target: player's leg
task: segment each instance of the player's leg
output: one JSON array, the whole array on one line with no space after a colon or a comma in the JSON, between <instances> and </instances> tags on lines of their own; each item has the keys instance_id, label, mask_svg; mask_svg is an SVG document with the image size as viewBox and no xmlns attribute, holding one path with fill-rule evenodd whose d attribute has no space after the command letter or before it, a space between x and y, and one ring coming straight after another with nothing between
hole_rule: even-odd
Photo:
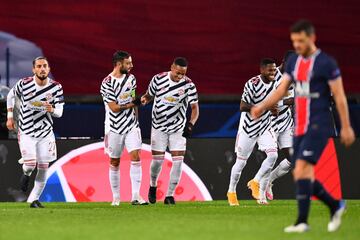
<instances>
[{"instance_id":1,"label":"player's leg","mask_svg":"<svg viewBox=\"0 0 360 240\"><path fill-rule=\"evenodd\" d=\"M168 135L165 133L160 131L153 128L152 127L151 134L151 142L152 156L152 160L150 166L150 185L148 195L149 202L153 204L156 203L157 198L156 194L157 192L157 188L158 178L160 174L164 160L165 153L168 143Z\"/></svg>"},{"instance_id":2,"label":"player's leg","mask_svg":"<svg viewBox=\"0 0 360 240\"><path fill-rule=\"evenodd\" d=\"M266 188L268 184L271 170L272 170L278 156L277 149L277 141L274 133L271 129L264 132L258 139L259 150L265 152L266 157L257 173L254 178L254 179L249 182L250 189L252 190L252 194L255 199L257 194L256 191L257 189L253 187L256 184L251 184L252 182L259 183L258 204L267 204L266 197Z\"/></svg>"},{"instance_id":3,"label":"player's leg","mask_svg":"<svg viewBox=\"0 0 360 240\"><path fill-rule=\"evenodd\" d=\"M105 151L108 155L110 159L109 172L109 181L111 188L113 197L112 206L118 206L120 203L120 157L122 153L124 145L124 135L116 134L118 133L109 132L109 133L105 135Z\"/></svg>"},{"instance_id":4,"label":"player's leg","mask_svg":"<svg viewBox=\"0 0 360 240\"><path fill-rule=\"evenodd\" d=\"M39 201L41 195L46 185L48 168L50 162L56 160L57 156L57 152L54 134L52 134L40 140L37 140L36 150L37 158L37 173L35 178L34 187L27 200L30 204L30 207L35 208L43 208L42 204Z\"/></svg>"},{"instance_id":5,"label":"player's leg","mask_svg":"<svg viewBox=\"0 0 360 240\"><path fill-rule=\"evenodd\" d=\"M228 200L230 206L235 206L239 205L236 192L236 188L238 183L241 176L242 170L243 170L252 151L256 143L256 138L251 138L247 136L244 132L240 131L239 131L237 135L237 137L235 145L236 161L231 170L230 180L229 185L227 196Z\"/></svg>"},{"instance_id":6,"label":"player's leg","mask_svg":"<svg viewBox=\"0 0 360 240\"><path fill-rule=\"evenodd\" d=\"M19 134L18 139L19 146L23 162L22 168L23 172L23 173L20 179L20 187L23 192L26 192L28 189L30 178L30 177L32 173L36 167L36 141L31 137L23 134Z\"/></svg>"},{"instance_id":7,"label":"player's leg","mask_svg":"<svg viewBox=\"0 0 360 240\"><path fill-rule=\"evenodd\" d=\"M274 180L283 176L290 171L291 167L290 156L290 148L292 147L292 143L293 133L292 135L293 130L292 129L288 129L288 130L278 133L278 139L277 137L279 150L284 157L284 158L278 165L275 169L271 171L266 191L266 196L269 200L273 200L273 194L272 187Z\"/></svg>"},{"instance_id":8,"label":"player's leg","mask_svg":"<svg viewBox=\"0 0 360 240\"><path fill-rule=\"evenodd\" d=\"M174 196L175 190L180 180L182 172L182 166L186 149L186 138L182 136L182 132L178 133L175 133L169 134L169 147L172 157L172 167L171 167L169 183L167 193L164 202L166 204L175 204L175 201Z\"/></svg>"},{"instance_id":9,"label":"player's leg","mask_svg":"<svg viewBox=\"0 0 360 240\"><path fill-rule=\"evenodd\" d=\"M130 174L132 194L132 202L131 200L132 205L146 205L149 204L145 201L143 199L140 195L140 190L142 179L142 171L140 158L140 154L142 142L141 137L141 133L139 128L135 128L125 135L125 145L129 153L131 162L130 165Z\"/></svg>"}]
</instances>

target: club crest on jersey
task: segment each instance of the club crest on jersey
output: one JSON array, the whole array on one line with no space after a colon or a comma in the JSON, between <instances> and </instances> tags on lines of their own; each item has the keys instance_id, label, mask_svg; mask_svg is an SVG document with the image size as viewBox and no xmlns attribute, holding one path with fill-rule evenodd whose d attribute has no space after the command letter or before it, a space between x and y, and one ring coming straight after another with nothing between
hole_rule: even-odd
<instances>
[{"instance_id":1,"label":"club crest on jersey","mask_svg":"<svg viewBox=\"0 0 360 240\"><path fill-rule=\"evenodd\" d=\"M179 89L178 92L179 97L180 96L184 94L185 93L184 89Z\"/></svg>"},{"instance_id":2,"label":"club crest on jersey","mask_svg":"<svg viewBox=\"0 0 360 240\"><path fill-rule=\"evenodd\" d=\"M53 94L49 93L46 95L46 98L49 102L52 98L52 95Z\"/></svg>"}]
</instances>

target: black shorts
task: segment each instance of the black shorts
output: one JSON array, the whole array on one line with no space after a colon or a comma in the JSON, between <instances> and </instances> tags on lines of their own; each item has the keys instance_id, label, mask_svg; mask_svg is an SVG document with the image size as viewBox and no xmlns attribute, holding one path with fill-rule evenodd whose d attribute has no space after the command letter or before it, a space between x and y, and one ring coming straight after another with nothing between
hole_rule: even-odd
<instances>
[{"instance_id":1,"label":"black shorts","mask_svg":"<svg viewBox=\"0 0 360 240\"><path fill-rule=\"evenodd\" d=\"M302 159L314 165L318 162L320 158L323 151L327 145L329 138L328 134L322 134L317 131L310 131L303 135L299 136L295 136L293 140L293 147L292 164L295 164L295 160Z\"/></svg>"}]
</instances>

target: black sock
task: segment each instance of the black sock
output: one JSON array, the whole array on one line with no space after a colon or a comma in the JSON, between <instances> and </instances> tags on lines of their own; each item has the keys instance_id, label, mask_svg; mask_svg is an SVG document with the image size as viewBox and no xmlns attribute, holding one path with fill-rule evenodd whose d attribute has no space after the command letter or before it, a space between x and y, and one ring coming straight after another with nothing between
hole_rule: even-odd
<instances>
[{"instance_id":1,"label":"black sock","mask_svg":"<svg viewBox=\"0 0 360 240\"><path fill-rule=\"evenodd\" d=\"M310 203L312 192L312 183L310 179L301 179L296 182L297 191L296 193L296 197L298 204L298 218L295 225L299 224L300 223L307 223L308 216L310 208Z\"/></svg>"},{"instance_id":2,"label":"black sock","mask_svg":"<svg viewBox=\"0 0 360 240\"><path fill-rule=\"evenodd\" d=\"M327 192L319 181L315 180L313 183L313 195L323 202L330 208L331 216L333 216L333 215L338 208L339 206L339 201L335 199Z\"/></svg>"}]
</instances>

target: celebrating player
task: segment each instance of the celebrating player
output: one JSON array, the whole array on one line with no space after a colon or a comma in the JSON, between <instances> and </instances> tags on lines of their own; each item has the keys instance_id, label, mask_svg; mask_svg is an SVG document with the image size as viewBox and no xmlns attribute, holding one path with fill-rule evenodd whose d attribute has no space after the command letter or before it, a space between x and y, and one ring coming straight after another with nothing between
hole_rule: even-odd
<instances>
[{"instance_id":1,"label":"celebrating player","mask_svg":"<svg viewBox=\"0 0 360 240\"><path fill-rule=\"evenodd\" d=\"M102 82L100 91L104 102L106 115L105 116L105 150L110 159L109 178L113 196L113 200L111 205L116 206L120 205L120 157L125 146L129 154L131 162L130 167L130 172L132 195L131 205L147 205L148 203L142 199L139 193L141 184L142 172L140 158L140 152L142 143L141 134L137 117L136 107L141 104L140 99L135 99L136 81L134 75L128 73L133 67L132 58L129 53L122 51L116 51L113 56L113 70Z\"/></svg>"},{"instance_id":2,"label":"celebrating player","mask_svg":"<svg viewBox=\"0 0 360 240\"><path fill-rule=\"evenodd\" d=\"M243 93L240 105L241 116L237 136L235 147L235 151L237 156L236 161L232 168L229 187L227 195L230 207L239 205L236 192L236 187L241 175L241 173L256 143L259 145L259 150L264 151L266 156L258 173L255 178L247 184L253 188L255 184L258 189L260 179L264 179L265 182L269 178L264 175L269 175L277 158L277 149L276 138L271 128L271 120L270 118L271 112L267 111L258 119L253 119L250 115L251 108L256 104L264 100L269 94L273 90L274 80L276 69L275 61L271 59L266 58L261 60L260 67L261 74L252 78L246 82ZM265 193L261 199L258 195L252 197L257 198L259 203L266 203ZM276 113L276 106L271 110Z\"/></svg>"},{"instance_id":3,"label":"celebrating player","mask_svg":"<svg viewBox=\"0 0 360 240\"><path fill-rule=\"evenodd\" d=\"M45 187L49 163L57 159L57 155L55 139L52 126L53 122L52 117L61 117L63 113L63 108L64 102L62 86L58 83L48 77L50 70L49 62L45 57L41 56L34 59L32 69L34 76L24 78L18 81L8 94L7 99L7 108L8 112L7 121L7 126L9 130L13 130L15 126L13 115L16 95L20 100L20 109L18 125L18 138L19 146L23 162L23 174L20 180L21 190L27 192L31 174L37 165L37 174L35 180L34 187L29 196L27 202L29 202L31 208L41 208L45 207L38 201Z\"/></svg>"},{"instance_id":4,"label":"celebrating player","mask_svg":"<svg viewBox=\"0 0 360 240\"><path fill-rule=\"evenodd\" d=\"M260 189L264 190L266 188L266 199L273 200L272 184L274 180L284 175L289 171L291 167L290 156L290 151L289 151L292 146L293 128L294 122L293 124L292 108L294 101L294 87L291 85L285 97L277 103L278 113L271 116L272 122L272 127L275 133L277 139L278 147L279 151L283 153L284 158L274 170L270 174L268 182L260 181L263 185L260 185ZM275 83L274 87L275 89L279 86L281 77L283 72L284 72L285 64L290 55L295 52L291 50L286 52L281 65L277 68L275 78Z\"/></svg>"},{"instance_id":5,"label":"celebrating player","mask_svg":"<svg viewBox=\"0 0 360 240\"><path fill-rule=\"evenodd\" d=\"M295 81L296 85L295 89L296 93L295 102L295 126L293 148L293 159L295 162L295 168L293 172L297 190L296 196L298 204L298 216L295 224L285 228L284 232L304 232L310 229L307 222L310 205L311 196L315 196L323 202L329 207L331 217L328 227L328 231L332 232L337 230L341 224L341 217L345 209L345 201L334 199L324 188L321 183L314 178L314 167L319 159L327 143L332 131L332 120L330 110L330 97L332 92L338 110L341 123L341 128L340 137L345 146L349 146L354 142L355 138L353 130L350 124L348 108L346 97L344 92L341 74L335 60L316 47L315 42L315 30L312 24L306 20L300 20L291 27L291 32L290 36L297 55L292 55L287 62L284 75L280 85L268 99L251 109L252 116L257 117L262 116L263 112L275 104L286 94L291 83Z\"/></svg>"},{"instance_id":6,"label":"celebrating player","mask_svg":"<svg viewBox=\"0 0 360 240\"><path fill-rule=\"evenodd\" d=\"M186 75L188 67L188 63L186 59L181 57L176 57L171 67L171 71L158 74L153 77L149 85L147 93L141 98L142 104L147 104L154 98L154 103L152 113L151 148L153 157L150 168L150 185L148 197L151 204L156 202L157 181L161 170L164 159L164 154L168 146L172 156L172 165L167 193L164 202L166 204L175 204L174 192L180 180L182 169L182 165L186 149L186 138L191 136L192 130L197 120L199 115L198 98L196 88L194 84ZM191 118L187 122L186 111L189 104L191 107Z\"/></svg>"}]
</instances>

